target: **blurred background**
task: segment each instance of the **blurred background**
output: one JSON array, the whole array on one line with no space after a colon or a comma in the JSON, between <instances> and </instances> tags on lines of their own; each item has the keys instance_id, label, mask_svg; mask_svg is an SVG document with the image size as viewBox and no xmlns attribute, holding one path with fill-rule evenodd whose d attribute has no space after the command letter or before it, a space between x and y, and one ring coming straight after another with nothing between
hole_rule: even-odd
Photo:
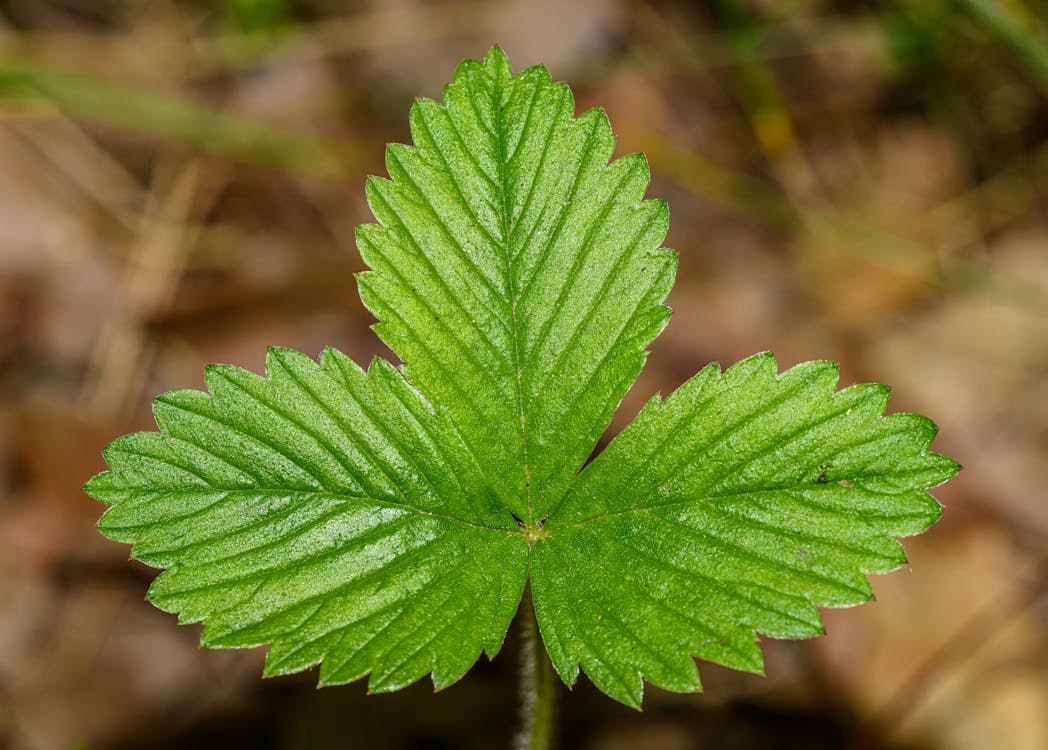
<instances>
[{"instance_id":1,"label":"blurred background","mask_svg":"<svg viewBox=\"0 0 1048 750\"><path fill-rule=\"evenodd\" d=\"M79 486L102 467L100 448L123 432L151 428L150 397L174 387L202 387L203 366L216 360L261 370L266 344L316 353L332 344L362 362L389 354L371 332L352 277L361 268L352 229L370 218L362 193L366 174L383 174L383 144L408 141L407 112L415 96L438 97L460 58L482 56L497 41L517 69L541 62L574 88L579 108L606 107L622 152L646 151L654 174L650 194L668 200L672 217L668 244L680 251L680 274L669 301L676 313L612 427L615 432L658 390L666 394L712 359L727 365L758 350L774 350L782 367L822 357L842 363L842 385L873 380L894 386L891 410L925 413L942 427L936 449L962 461L966 471L937 493L947 512L929 534L906 542L912 566L874 580L877 601L853 610L825 612L829 636L805 642L766 642L767 678L703 666L705 694L680 696L649 689L642 714L606 700L585 681L560 695L559 747L601 750L719 748L891 748L1044 750L1048 741L1048 0L584 0L396 1L272 0L4 0L0 2L0 748L507 748L516 723L517 633L512 629L503 653L439 695L427 681L395 695L366 696L364 684L316 691L314 674L260 681L262 651L202 651L197 626L183 627L142 600L154 571L127 561L128 548L105 540L92 528L102 509Z\"/></svg>"}]
</instances>

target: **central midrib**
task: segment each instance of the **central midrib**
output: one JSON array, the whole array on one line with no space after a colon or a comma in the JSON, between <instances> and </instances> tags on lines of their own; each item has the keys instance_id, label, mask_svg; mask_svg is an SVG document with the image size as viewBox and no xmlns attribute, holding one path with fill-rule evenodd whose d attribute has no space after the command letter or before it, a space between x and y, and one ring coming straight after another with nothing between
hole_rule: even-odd
<instances>
[{"instance_id":1,"label":"central midrib","mask_svg":"<svg viewBox=\"0 0 1048 750\"><path fill-rule=\"evenodd\" d=\"M527 526L533 526L535 521L533 507L527 436L527 417L525 408L522 382L523 374L521 362L519 325L517 311L517 290L515 266L510 247L510 232L508 226L510 215L509 192L505 172L506 158L502 116L503 108L501 100L504 88L496 79L493 89L494 131L497 150L497 178L496 183L500 198L499 239L505 257L506 279L506 296L510 303L511 335L513 346L513 362L518 411L521 428L521 445L527 507ZM511 86L517 79L511 78Z\"/></svg>"}]
</instances>

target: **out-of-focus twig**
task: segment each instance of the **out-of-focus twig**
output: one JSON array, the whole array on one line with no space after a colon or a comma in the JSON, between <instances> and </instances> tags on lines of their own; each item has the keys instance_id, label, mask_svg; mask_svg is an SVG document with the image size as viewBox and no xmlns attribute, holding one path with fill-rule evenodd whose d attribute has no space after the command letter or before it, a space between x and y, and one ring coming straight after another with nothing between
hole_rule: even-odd
<instances>
[{"instance_id":1,"label":"out-of-focus twig","mask_svg":"<svg viewBox=\"0 0 1048 750\"><path fill-rule=\"evenodd\" d=\"M93 121L243 159L272 163L283 167L333 176L345 173L354 152L352 144L344 141L330 141L297 133L277 126L254 121L170 95L65 71L57 71L34 64L0 60L0 100L27 101L44 101L73 117Z\"/></svg>"},{"instance_id":2,"label":"out-of-focus twig","mask_svg":"<svg viewBox=\"0 0 1048 750\"><path fill-rule=\"evenodd\" d=\"M233 70L254 64L266 57L277 55L284 61L310 59L381 50L408 44L451 37L465 33L482 33L491 29L487 19L493 18L492 3L482 0L466 0L434 4L379 4L372 10L295 26L282 33L223 34L197 38L194 42L197 72L203 74Z\"/></svg>"},{"instance_id":3,"label":"out-of-focus twig","mask_svg":"<svg viewBox=\"0 0 1048 750\"><path fill-rule=\"evenodd\" d=\"M974 657L990 640L1023 614L1048 603L1048 588L1040 581L1033 581L1022 595L1011 594L992 601L957 629L937 650L930 654L911 676L894 693L885 704L874 710L864 723L878 729L881 737L889 739L897 735L911 715L919 708L935 686Z\"/></svg>"},{"instance_id":4,"label":"out-of-focus twig","mask_svg":"<svg viewBox=\"0 0 1048 750\"><path fill-rule=\"evenodd\" d=\"M77 186L83 193L127 230L137 230L137 212L144 200L145 189L128 170L75 122L55 110L28 117L19 117L6 113L0 114L0 119L38 152L41 157L52 164L67 179Z\"/></svg>"},{"instance_id":5,"label":"out-of-focus twig","mask_svg":"<svg viewBox=\"0 0 1048 750\"><path fill-rule=\"evenodd\" d=\"M148 343L142 324L148 317L168 304L175 289L187 253L194 239L186 234L186 221L192 210L198 184L200 165L196 160L191 160L179 170L172 183L146 217L134 251L129 259L113 309L99 332L81 392L82 404L89 414L107 420L123 418L128 402L137 397L136 386L143 375ZM157 197L161 188L158 169L152 194Z\"/></svg>"},{"instance_id":6,"label":"out-of-focus twig","mask_svg":"<svg viewBox=\"0 0 1048 750\"><path fill-rule=\"evenodd\" d=\"M1048 93L1048 39L1043 28L1036 25L1033 17L1023 20L1013 9L1018 3L1002 3L995 0L956 0L956 2L987 30L995 36L1025 63L1037 83L1045 93Z\"/></svg>"},{"instance_id":7,"label":"out-of-focus twig","mask_svg":"<svg viewBox=\"0 0 1048 750\"><path fill-rule=\"evenodd\" d=\"M802 233L830 243L838 252L910 278L919 273L919 281L941 288L977 292L1048 314L1048 301L1045 297L1043 285L1030 280L1006 275L986 265L958 257L947 257L910 239L881 230L826 210L797 202L756 179L720 166L701 156L671 143L657 133L645 130L638 139L658 174L673 181L699 196L772 227L793 234ZM928 272L911 262L915 254L935 259Z\"/></svg>"}]
</instances>

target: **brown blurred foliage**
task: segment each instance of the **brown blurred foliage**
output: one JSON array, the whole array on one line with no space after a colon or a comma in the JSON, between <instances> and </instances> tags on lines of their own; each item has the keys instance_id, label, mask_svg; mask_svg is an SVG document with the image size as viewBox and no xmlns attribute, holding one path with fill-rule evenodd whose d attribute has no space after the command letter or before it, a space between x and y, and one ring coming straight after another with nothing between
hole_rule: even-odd
<instances>
[{"instance_id":1,"label":"brown blurred foliage","mask_svg":"<svg viewBox=\"0 0 1048 750\"><path fill-rule=\"evenodd\" d=\"M515 721L514 632L503 655L437 696L424 684L392 696L365 696L363 685L314 691L312 675L260 682L261 652L201 651L198 627L180 627L141 598L153 574L92 529L101 510L79 488L102 464L100 450L109 439L150 425L149 398L166 389L202 386L203 365L217 360L260 370L267 344L315 353L332 344L360 361L389 354L368 328L373 321L356 296L353 227L370 219L363 197L364 175L383 172L383 143L408 140L407 111L415 95L437 97L459 61L501 44L517 69L540 62L574 87L580 108L606 107L623 153L643 150L651 161L654 194L671 204L670 245L681 252L673 318L612 427L619 430L654 391L668 392L712 359L728 364L759 350L774 349L783 367L814 357L840 361L843 384L874 380L894 385L893 410L926 413L942 427L936 448L966 465L962 475L936 493L947 512L931 533L906 543L913 567L873 580L879 599L856 610L826 612L828 636L805 643L768 642L766 679L704 666L705 695L674 696L651 689L642 715L623 709L584 684L559 698L563 748L911 748L1036 750L1048 746L1048 40L1045 0L750 0L503 0L458 2L289 0L164 1L6 0L0 11L0 748L266 747L478 748L507 746Z\"/></svg>"}]
</instances>

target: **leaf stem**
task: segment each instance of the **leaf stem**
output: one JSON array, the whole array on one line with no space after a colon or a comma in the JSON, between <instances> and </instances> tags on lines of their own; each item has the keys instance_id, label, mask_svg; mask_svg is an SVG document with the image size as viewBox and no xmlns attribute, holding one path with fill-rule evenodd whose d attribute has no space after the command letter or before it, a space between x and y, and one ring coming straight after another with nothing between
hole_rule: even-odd
<instances>
[{"instance_id":1,"label":"leaf stem","mask_svg":"<svg viewBox=\"0 0 1048 750\"><path fill-rule=\"evenodd\" d=\"M520 679L521 713L521 728L515 744L516 750L550 750L553 719L553 699L554 687L553 670L540 636L529 583L525 591L520 621L523 637L522 645Z\"/></svg>"}]
</instances>

